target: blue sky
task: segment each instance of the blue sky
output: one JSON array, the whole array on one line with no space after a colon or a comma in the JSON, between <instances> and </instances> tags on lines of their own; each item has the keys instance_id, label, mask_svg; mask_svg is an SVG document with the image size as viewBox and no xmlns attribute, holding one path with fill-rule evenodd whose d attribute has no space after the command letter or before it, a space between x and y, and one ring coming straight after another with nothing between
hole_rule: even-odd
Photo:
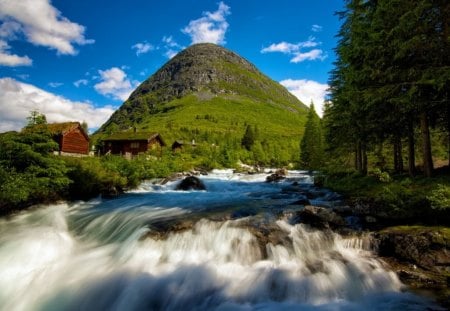
<instances>
[{"instance_id":1,"label":"blue sky","mask_svg":"<svg viewBox=\"0 0 450 311\"><path fill-rule=\"evenodd\" d=\"M70 120L86 121L92 129L99 127L122 103L136 86L145 80L179 51L197 42L210 42L218 44L236 52L254 64L264 73L274 80L279 82L308 105L312 99L320 112L328 78L335 56L333 50L336 44L336 35L340 23L334 12L343 8L342 0L279 0L275 1L253 0L225 0L221 1L191 0L168 0L160 1L138 0L1 0L0 5L0 131L17 130L22 127L30 110L37 110L46 114L49 122L58 122Z\"/></svg>"}]
</instances>

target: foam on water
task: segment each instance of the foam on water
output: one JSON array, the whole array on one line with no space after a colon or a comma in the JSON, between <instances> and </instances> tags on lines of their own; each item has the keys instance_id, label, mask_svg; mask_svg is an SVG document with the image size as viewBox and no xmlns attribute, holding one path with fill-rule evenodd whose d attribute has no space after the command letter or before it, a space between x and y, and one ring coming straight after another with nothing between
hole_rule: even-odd
<instances>
[{"instance_id":1,"label":"foam on water","mask_svg":"<svg viewBox=\"0 0 450 311\"><path fill-rule=\"evenodd\" d=\"M151 224L157 221L168 221L179 217L186 219L203 210L213 211L217 206L264 205L268 197L279 192L282 185L262 183L266 175L238 175L228 171L216 171L203 179L209 191L174 192L174 183L163 186L144 184L140 191L127 194L116 200L54 205L32 210L0 221L0 310L306 310L422 310L430 306L430 302L406 292L395 274L383 267L360 239L346 240L336 234L314 230L303 224L292 225L281 219L267 227L273 229L276 239L261 240L256 227L251 218L217 221L201 218L190 228L169 233L163 238L153 233ZM297 172L299 179L305 173Z\"/></svg>"}]
</instances>

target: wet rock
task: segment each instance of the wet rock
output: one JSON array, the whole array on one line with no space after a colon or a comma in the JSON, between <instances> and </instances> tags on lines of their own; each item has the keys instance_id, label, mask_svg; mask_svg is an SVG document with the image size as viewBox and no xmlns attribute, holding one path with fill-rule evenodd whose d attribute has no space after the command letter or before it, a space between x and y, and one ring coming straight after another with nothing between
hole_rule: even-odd
<instances>
[{"instance_id":1,"label":"wet rock","mask_svg":"<svg viewBox=\"0 0 450 311\"><path fill-rule=\"evenodd\" d=\"M117 198L121 193L122 195L123 191L124 190L116 188L115 186L111 186L106 189L102 190L101 197L105 199L112 199Z\"/></svg>"},{"instance_id":2,"label":"wet rock","mask_svg":"<svg viewBox=\"0 0 450 311\"><path fill-rule=\"evenodd\" d=\"M163 179L160 184L163 185L167 184L169 182L175 181L183 177L183 174L181 173L175 173Z\"/></svg>"},{"instance_id":3,"label":"wet rock","mask_svg":"<svg viewBox=\"0 0 450 311\"><path fill-rule=\"evenodd\" d=\"M285 179L288 173L289 172L285 169L279 169L270 175L266 177L266 182L278 182Z\"/></svg>"},{"instance_id":4,"label":"wet rock","mask_svg":"<svg viewBox=\"0 0 450 311\"><path fill-rule=\"evenodd\" d=\"M242 208L244 209L239 209L232 212L231 217L231 219L235 219L247 217L256 215L257 214L257 210L252 208Z\"/></svg>"},{"instance_id":5,"label":"wet rock","mask_svg":"<svg viewBox=\"0 0 450 311\"><path fill-rule=\"evenodd\" d=\"M349 206L346 205L342 206L335 206L333 207L333 211L341 215L349 216L353 216L352 212L352 208Z\"/></svg>"},{"instance_id":6,"label":"wet rock","mask_svg":"<svg viewBox=\"0 0 450 311\"><path fill-rule=\"evenodd\" d=\"M276 174L284 176L287 176L288 174L288 170L284 168L280 168L282 169L278 169L275 171L275 175Z\"/></svg>"},{"instance_id":7,"label":"wet rock","mask_svg":"<svg viewBox=\"0 0 450 311\"><path fill-rule=\"evenodd\" d=\"M194 176L189 176L184 179L183 179L179 185L177 185L176 190L181 190L185 191L192 190L206 190L206 188L203 182L198 178Z\"/></svg>"},{"instance_id":8,"label":"wet rock","mask_svg":"<svg viewBox=\"0 0 450 311\"><path fill-rule=\"evenodd\" d=\"M319 228L330 228L345 226L346 224L345 220L340 216L330 209L316 206L307 205L303 210L298 213L304 223L310 224L311 226Z\"/></svg>"},{"instance_id":9,"label":"wet rock","mask_svg":"<svg viewBox=\"0 0 450 311\"><path fill-rule=\"evenodd\" d=\"M385 257L393 257L400 261L408 262L430 271L445 273L450 269L450 253L448 249L450 242L450 238L444 229L440 230L432 227L394 227L378 232L374 235L379 255Z\"/></svg>"},{"instance_id":10,"label":"wet rock","mask_svg":"<svg viewBox=\"0 0 450 311\"><path fill-rule=\"evenodd\" d=\"M278 182L285 179L287 177L280 175L273 173L275 174L272 174L266 177L266 182Z\"/></svg>"}]
</instances>

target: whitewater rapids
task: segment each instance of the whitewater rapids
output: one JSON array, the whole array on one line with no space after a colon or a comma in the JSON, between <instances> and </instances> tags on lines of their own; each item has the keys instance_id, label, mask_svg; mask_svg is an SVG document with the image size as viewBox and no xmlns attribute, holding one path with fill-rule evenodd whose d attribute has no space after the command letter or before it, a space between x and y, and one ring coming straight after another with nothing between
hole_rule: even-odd
<instances>
[{"instance_id":1,"label":"whitewater rapids","mask_svg":"<svg viewBox=\"0 0 450 311\"><path fill-rule=\"evenodd\" d=\"M174 190L176 181L163 186L145 183L138 189L114 200L101 200L44 206L0 220L0 310L412 310L440 310L429 301L405 291L394 272L387 270L384 266L358 238L346 239L335 233L317 230L300 223L295 224L281 216L295 197L280 191L287 183L271 184L263 183L267 174L239 175L226 170L216 171L202 178L208 191L179 192ZM174 220L193 223L181 229L155 234L160 225ZM290 172L304 188L312 187L310 177L302 172ZM261 240L260 232L270 230L276 238Z\"/></svg>"}]
</instances>

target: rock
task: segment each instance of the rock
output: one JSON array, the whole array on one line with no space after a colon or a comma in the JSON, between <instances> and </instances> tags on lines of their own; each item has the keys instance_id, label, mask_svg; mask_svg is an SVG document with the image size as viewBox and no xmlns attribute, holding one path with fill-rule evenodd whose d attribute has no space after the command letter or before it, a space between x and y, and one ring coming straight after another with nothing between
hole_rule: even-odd
<instances>
[{"instance_id":1,"label":"rock","mask_svg":"<svg viewBox=\"0 0 450 311\"><path fill-rule=\"evenodd\" d=\"M282 176L287 176L288 172L287 169L283 168L279 169L278 168L275 172L275 174Z\"/></svg>"},{"instance_id":2,"label":"rock","mask_svg":"<svg viewBox=\"0 0 450 311\"><path fill-rule=\"evenodd\" d=\"M175 173L163 179L160 184L163 185L168 184L166 183L171 182L179 179L183 177L183 174L181 173Z\"/></svg>"},{"instance_id":3,"label":"rock","mask_svg":"<svg viewBox=\"0 0 450 311\"><path fill-rule=\"evenodd\" d=\"M298 213L304 223L310 224L312 226L320 228L328 228L333 227L331 228L339 227L347 225L346 224L345 220L340 216L330 209L321 207L307 205L303 210Z\"/></svg>"},{"instance_id":4,"label":"rock","mask_svg":"<svg viewBox=\"0 0 450 311\"><path fill-rule=\"evenodd\" d=\"M233 211L230 217L232 219L237 219L246 217L253 216L257 214L257 210L252 208L243 208L241 209L240 209Z\"/></svg>"},{"instance_id":5,"label":"rock","mask_svg":"<svg viewBox=\"0 0 450 311\"><path fill-rule=\"evenodd\" d=\"M352 208L350 206L344 205L342 206L335 206L333 207L333 211L339 214L347 216L352 215Z\"/></svg>"},{"instance_id":6,"label":"rock","mask_svg":"<svg viewBox=\"0 0 450 311\"><path fill-rule=\"evenodd\" d=\"M116 198L124 191L118 189L114 186L112 186L105 189L103 190L101 194L101 197L105 199L111 199Z\"/></svg>"},{"instance_id":7,"label":"rock","mask_svg":"<svg viewBox=\"0 0 450 311\"><path fill-rule=\"evenodd\" d=\"M392 257L398 260L414 264L424 269L436 272L445 273L450 267L450 253L447 248L449 244L450 240L445 231L431 227L403 227L395 227L386 229L374 235L379 256Z\"/></svg>"},{"instance_id":8,"label":"rock","mask_svg":"<svg viewBox=\"0 0 450 311\"><path fill-rule=\"evenodd\" d=\"M185 191L192 190L206 190L206 188L203 182L198 178L194 176L189 176L184 179L183 179L179 185L177 185L176 190L181 190Z\"/></svg>"},{"instance_id":9,"label":"rock","mask_svg":"<svg viewBox=\"0 0 450 311\"><path fill-rule=\"evenodd\" d=\"M282 168L277 170L273 173L270 175L266 177L266 182L278 182L282 180L286 179L286 174L287 176L288 172L286 169Z\"/></svg>"}]
</instances>

